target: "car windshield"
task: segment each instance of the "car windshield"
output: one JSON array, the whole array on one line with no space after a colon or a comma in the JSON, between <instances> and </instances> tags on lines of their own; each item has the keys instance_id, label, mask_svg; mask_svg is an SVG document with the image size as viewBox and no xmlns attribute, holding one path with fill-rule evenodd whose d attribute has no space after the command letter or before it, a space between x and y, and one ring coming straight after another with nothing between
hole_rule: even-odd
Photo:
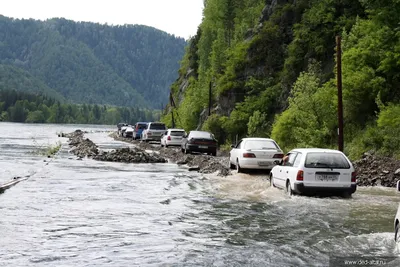
<instances>
[{"instance_id":1,"label":"car windshield","mask_svg":"<svg viewBox=\"0 0 400 267\"><path fill-rule=\"evenodd\" d=\"M191 138L200 138L213 139L212 135L210 133L206 132L192 132L190 135Z\"/></svg>"},{"instance_id":2,"label":"car windshield","mask_svg":"<svg viewBox=\"0 0 400 267\"><path fill-rule=\"evenodd\" d=\"M185 132L183 131L171 131L170 135L173 136L183 136Z\"/></svg>"},{"instance_id":3,"label":"car windshield","mask_svg":"<svg viewBox=\"0 0 400 267\"><path fill-rule=\"evenodd\" d=\"M274 150L278 149L278 148L275 143L275 142L268 140L248 140L245 144L244 150L245 149L257 150L255 149L263 150Z\"/></svg>"},{"instance_id":4,"label":"car windshield","mask_svg":"<svg viewBox=\"0 0 400 267\"><path fill-rule=\"evenodd\" d=\"M305 167L308 168L321 168L342 169L349 169L350 165L345 156L339 153L330 153L318 152L314 152L312 153L308 153L306 157L305 163Z\"/></svg>"},{"instance_id":5,"label":"car windshield","mask_svg":"<svg viewBox=\"0 0 400 267\"><path fill-rule=\"evenodd\" d=\"M151 124L150 127L150 129L155 130L166 130L166 126L163 124Z\"/></svg>"}]
</instances>

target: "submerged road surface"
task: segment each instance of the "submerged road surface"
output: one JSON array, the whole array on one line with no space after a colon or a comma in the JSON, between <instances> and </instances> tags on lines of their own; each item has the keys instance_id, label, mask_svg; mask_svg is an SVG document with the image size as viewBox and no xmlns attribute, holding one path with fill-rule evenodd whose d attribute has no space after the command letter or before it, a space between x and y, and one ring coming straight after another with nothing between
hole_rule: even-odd
<instances>
[{"instance_id":1,"label":"submerged road surface","mask_svg":"<svg viewBox=\"0 0 400 267\"><path fill-rule=\"evenodd\" d=\"M0 184L15 176L30 175L28 179L0 194L0 266L329 266L330 257L351 256L349 260L367 256L374 258L400 256L400 251L393 241L393 221L400 197L393 189L379 188L364 188L357 191L352 199L295 197L287 198L282 191L269 187L267 179L261 175L238 174L226 177L204 176L173 164L129 164L98 162L88 159L78 160L68 152L67 138L57 138L56 132L69 132L80 129L94 132L85 135L105 150L128 145L113 140L104 132L107 128L95 126L32 125L0 123ZM51 161L37 152L39 148L62 142L61 152Z\"/></svg>"}]
</instances>

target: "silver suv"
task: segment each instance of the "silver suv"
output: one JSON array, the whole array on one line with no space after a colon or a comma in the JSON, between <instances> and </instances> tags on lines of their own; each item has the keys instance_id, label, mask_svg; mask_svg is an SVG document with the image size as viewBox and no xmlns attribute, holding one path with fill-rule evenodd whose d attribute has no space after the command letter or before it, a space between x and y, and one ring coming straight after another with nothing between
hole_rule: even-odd
<instances>
[{"instance_id":1,"label":"silver suv","mask_svg":"<svg viewBox=\"0 0 400 267\"><path fill-rule=\"evenodd\" d=\"M160 122L151 122L149 123L148 123L146 128L143 131L141 136L141 140L146 142L153 141L160 141L161 139L162 134L167 130L167 128L165 124Z\"/></svg>"}]
</instances>

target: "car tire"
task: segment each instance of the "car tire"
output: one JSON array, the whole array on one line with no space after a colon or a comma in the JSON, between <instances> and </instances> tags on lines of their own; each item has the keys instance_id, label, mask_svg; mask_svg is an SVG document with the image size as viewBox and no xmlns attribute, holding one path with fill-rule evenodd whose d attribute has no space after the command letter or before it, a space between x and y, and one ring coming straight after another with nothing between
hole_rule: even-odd
<instances>
[{"instance_id":1,"label":"car tire","mask_svg":"<svg viewBox=\"0 0 400 267\"><path fill-rule=\"evenodd\" d=\"M289 197L293 195L293 192L291 188L290 182L289 179L286 183L285 192Z\"/></svg>"},{"instance_id":2,"label":"car tire","mask_svg":"<svg viewBox=\"0 0 400 267\"><path fill-rule=\"evenodd\" d=\"M181 147L181 152L184 153L185 151L183 147Z\"/></svg>"},{"instance_id":3,"label":"car tire","mask_svg":"<svg viewBox=\"0 0 400 267\"><path fill-rule=\"evenodd\" d=\"M188 150L185 146L184 153L186 154L190 154L191 153L190 150Z\"/></svg>"},{"instance_id":4,"label":"car tire","mask_svg":"<svg viewBox=\"0 0 400 267\"><path fill-rule=\"evenodd\" d=\"M236 166L230 162L230 169L233 170L237 167Z\"/></svg>"},{"instance_id":5,"label":"car tire","mask_svg":"<svg viewBox=\"0 0 400 267\"><path fill-rule=\"evenodd\" d=\"M216 152L212 152L211 155L215 157L216 157L217 153Z\"/></svg>"},{"instance_id":6,"label":"car tire","mask_svg":"<svg viewBox=\"0 0 400 267\"><path fill-rule=\"evenodd\" d=\"M242 168L240 167L238 159L237 158L236 165L236 169L238 173L241 173L242 172Z\"/></svg>"},{"instance_id":7,"label":"car tire","mask_svg":"<svg viewBox=\"0 0 400 267\"><path fill-rule=\"evenodd\" d=\"M395 236L394 238L397 243L399 240L399 232L400 224L398 221L395 227Z\"/></svg>"},{"instance_id":8,"label":"car tire","mask_svg":"<svg viewBox=\"0 0 400 267\"><path fill-rule=\"evenodd\" d=\"M165 144L165 148L168 148L168 146L169 145Z\"/></svg>"},{"instance_id":9,"label":"car tire","mask_svg":"<svg viewBox=\"0 0 400 267\"><path fill-rule=\"evenodd\" d=\"M344 192L343 194L342 192L342 197L346 199L348 199L352 197L352 194L349 192Z\"/></svg>"}]
</instances>

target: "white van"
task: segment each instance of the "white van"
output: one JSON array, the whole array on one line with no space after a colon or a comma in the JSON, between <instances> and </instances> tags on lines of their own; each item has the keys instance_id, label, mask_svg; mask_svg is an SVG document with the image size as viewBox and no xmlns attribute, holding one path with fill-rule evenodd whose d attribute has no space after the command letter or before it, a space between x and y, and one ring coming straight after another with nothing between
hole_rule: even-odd
<instances>
[{"instance_id":1,"label":"white van","mask_svg":"<svg viewBox=\"0 0 400 267\"><path fill-rule=\"evenodd\" d=\"M141 140L146 142L153 141L159 141L161 140L161 136L164 134L167 129L166 125L164 123L158 122L151 122L149 123L148 123L146 128L142 131Z\"/></svg>"}]
</instances>

